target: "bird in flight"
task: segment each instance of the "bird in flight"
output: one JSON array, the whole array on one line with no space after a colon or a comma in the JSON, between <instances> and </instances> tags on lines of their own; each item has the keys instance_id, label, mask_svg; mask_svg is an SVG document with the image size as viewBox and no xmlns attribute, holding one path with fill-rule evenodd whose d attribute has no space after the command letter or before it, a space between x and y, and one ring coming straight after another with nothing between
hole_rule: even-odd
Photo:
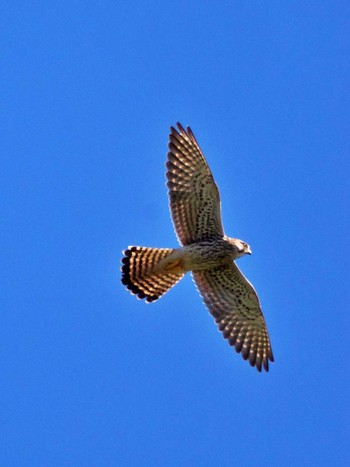
<instances>
[{"instance_id":1,"label":"bird in flight","mask_svg":"<svg viewBox=\"0 0 350 467\"><path fill-rule=\"evenodd\" d=\"M239 239L227 237L224 233L221 216L221 207L219 191L210 169L193 133L188 126L186 130L177 122L177 129L171 127L169 138L166 174L171 213L174 227L180 247L175 249L129 246L122 259L122 282L131 293L149 303L158 299L180 280L189 270L204 302L223 335L234 348L246 360L260 372L263 368L268 371L270 362L274 360L268 333L258 297L253 287L240 271L235 262L240 257L251 253L249 245Z\"/></svg>"}]
</instances>

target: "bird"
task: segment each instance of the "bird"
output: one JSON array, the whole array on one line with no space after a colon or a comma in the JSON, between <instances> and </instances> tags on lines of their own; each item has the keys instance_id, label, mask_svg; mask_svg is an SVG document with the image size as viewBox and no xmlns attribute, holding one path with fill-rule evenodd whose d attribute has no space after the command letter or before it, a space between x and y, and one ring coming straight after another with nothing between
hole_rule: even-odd
<instances>
[{"instance_id":1,"label":"bird","mask_svg":"<svg viewBox=\"0 0 350 467\"><path fill-rule=\"evenodd\" d=\"M137 246L129 246L123 253L121 272L121 282L131 293L149 303L157 300L179 281L187 272L191 272L193 280L205 304L225 339L246 360L259 371L269 371L269 362L274 362L270 339L258 296L254 288L241 272L235 262L240 257L251 254L250 246L244 241L226 236L222 225L220 194L210 168L190 127L185 128L178 122L175 127L170 127L166 168L166 176L169 199L169 205L174 228L180 248L157 248Z\"/></svg>"}]
</instances>

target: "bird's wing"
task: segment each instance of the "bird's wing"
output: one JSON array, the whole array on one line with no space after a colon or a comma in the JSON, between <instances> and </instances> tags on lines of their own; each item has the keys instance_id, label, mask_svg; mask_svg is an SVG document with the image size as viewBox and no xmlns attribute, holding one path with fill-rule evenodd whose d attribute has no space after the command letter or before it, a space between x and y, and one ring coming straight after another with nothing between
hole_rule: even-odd
<instances>
[{"instance_id":1,"label":"bird's wing","mask_svg":"<svg viewBox=\"0 0 350 467\"><path fill-rule=\"evenodd\" d=\"M229 266L223 266L209 270L192 273L196 285L203 299L224 337L228 340L230 345L235 346L236 352L241 352L243 359L247 360L261 372L262 364L267 372L269 367L269 361L274 362L269 336L261 309L258 297L253 287L240 271L233 261Z\"/></svg>"},{"instance_id":2,"label":"bird's wing","mask_svg":"<svg viewBox=\"0 0 350 467\"><path fill-rule=\"evenodd\" d=\"M179 242L185 245L207 239L223 236L223 231L219 191L203 154L190 128L185 129L178 123L178 130L172 127L169 137L169 147L166 176L169 192L170 208L174 226Z\"/></svg>"}]
</instances>

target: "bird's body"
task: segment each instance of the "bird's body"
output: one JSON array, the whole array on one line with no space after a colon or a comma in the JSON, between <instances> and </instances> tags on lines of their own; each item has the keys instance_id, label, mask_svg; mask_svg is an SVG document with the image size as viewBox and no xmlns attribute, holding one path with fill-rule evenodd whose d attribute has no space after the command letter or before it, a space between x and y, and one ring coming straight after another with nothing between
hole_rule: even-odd
<instances>
[{"instance_id":1,"label":"bird's body","mask_svg":"<svg viewBox=\"0 0 350 467\"><path fill-rule=\"evenodd\" d=\"M186 272L191 271L198 290L223 335L238 352L261 372L262 365L268 372L268 361L274 361L269 338L257 295L253 287L239 270L233 261L246 254L251 254L250 246L241 240L227 237L224 233L221 218L221 209L219 192L207 163L190 128L185 129L178 123L178 130L171 128L167 166L167 175L171 211L176 234L182 247L175 249L136 247L129 247L124 253L122 272L122 282L134 295L149 302L157 300L183 277Z\"/></svg>"},{"instance_id":2,"label":"bird's body","mask_svg":"<svg viewBox=\"0 0 350 467\"><path fill-rule=\"evenodd\" d=\"M211 269L214 267L227 265L227 264L245 254L248 246L239 240L224 237L222 238L216 238L209 240L193 243L174 250L173 253L158 263L156 270L164 269L169 271L175 269L184 273L191 271L201 271Z\"/></svg>"}]
</instances>

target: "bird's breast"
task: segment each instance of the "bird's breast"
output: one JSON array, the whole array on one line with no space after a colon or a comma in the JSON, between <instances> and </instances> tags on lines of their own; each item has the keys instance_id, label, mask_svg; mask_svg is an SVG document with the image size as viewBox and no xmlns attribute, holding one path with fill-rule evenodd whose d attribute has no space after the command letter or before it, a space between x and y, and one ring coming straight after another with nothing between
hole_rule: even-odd
<instances>
[{"instance_id":1,"label":"bird's breast","mask_svg":"<svg viewBox=\"0 0 350 467\"><path fill-rule=\"evenodd\" d=\"M230 263L234 258L232 252L228 249L225 241L220 239L218 240L206 241L190 244L180 249L183 257L183 262L184 268L188 271L198 271L210 269Z\"/></svg>"}]
</instances>

